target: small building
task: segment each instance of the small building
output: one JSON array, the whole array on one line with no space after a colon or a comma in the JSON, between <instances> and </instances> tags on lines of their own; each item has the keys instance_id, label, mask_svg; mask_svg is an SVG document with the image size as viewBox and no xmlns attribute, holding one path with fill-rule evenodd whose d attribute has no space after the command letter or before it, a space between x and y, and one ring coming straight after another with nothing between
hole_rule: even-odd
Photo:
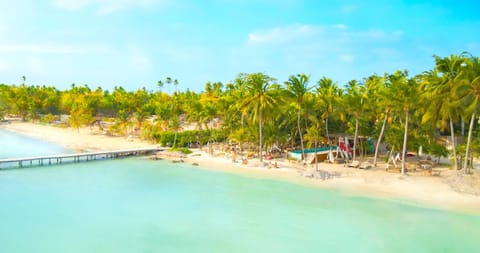
<instances>
[{"instance_id":1,"label":"small building","mask_svg":"<svg viewBox=\"0 0 480 253\"><path fill-rule=\"evenodd\" d=\"M317 160L320 162L327 160L330 152L330 147L318 147L320 148L305 149L304 151L305 157L304 161L314 161L315 153L316 151L317 156ZM294 160L296 160L300 161L302 158L302 150L295 150L288 152L288 158ZM337 150L337 146L333 146L332 145L331 150L333 156L336 156Z\"/></svg>"}]
</instances>

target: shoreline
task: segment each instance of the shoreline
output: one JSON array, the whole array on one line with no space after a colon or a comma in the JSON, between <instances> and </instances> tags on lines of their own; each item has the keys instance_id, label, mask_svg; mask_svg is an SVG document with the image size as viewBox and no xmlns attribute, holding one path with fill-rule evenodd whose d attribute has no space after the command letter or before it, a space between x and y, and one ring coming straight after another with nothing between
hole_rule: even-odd
<instances>
[{"instance_id":1,"label":"shoreline","mask_svg":"<svg viewBox=\"0 0 480 253\"><path fill-rule=\"evenodd\" d=\"M319 164L319 170L334 174L340 172L342 176L324 180L308 178L300 175L299 171L305 170L294 166L290 166L287 162L279 162L280 168L276 169L258 166L247 166L239 164L233 164L230 160L223 158L209 158L207 153L200 151L204 158L200 159L196 155L198 151L182 159L186 164L198 164L197 168L250 177L273 180L278 180L302 186L335 191L347 196L374 198L391 201L427 208L432 208L480 215L480 196L456 192L446 183L444 177L416 175L404 175L387 172L381 168L377 168L366 170L345 167L341 164L331 164L323 163ZM167 160L174 161L174 157L163 157ZM306 170L312 170L310 166Z\"/></svg>"},{"instance_id":2,"label":"shoreline","mask_svg":"<svg viewBox=\"0 0 480 253\"><path fill-rule=\"evenodd\" d=\"M127 149L142 148L153 147L158 146L142 140L134 139L128 139L124 137L110 136L105 135L94 128L84 127L80 128L80 129L64 128L47 125L26 122L12 121L7 124L0 124L0 128L13 132L52 143L57 144L73 151L74 152L82 152L103 151Z\"/></svg>"},{"instance_id":3,"label":"shoreline","mask_svg":"<svg viewBox=\"0 0 480 253\"><path fill-rule=\"evenodd\" d=\"M434 168L442 171L440 176L423 175L419 173L411 173L404 176L398 173L390 173L385 171L382 164L377 168L372 168L367 170L345 167L341 164L335 164L319 163L319 169L327 173L336 174L341 176L324 180L309 178L300 175L299 171L314 171L314 166L303 166L289 162L284 159L276 160L279 168L267 168L256 159L249 159L247 165L240 163L235 163L229 158L213 156L201 150L195 150L193 153L182 158L185 163L198 165L198 169L210 170L241 175L251 177L279 180L304 186L337 191L348 196L370 197L402 202L428 208L434 208L471 213L476 215L480 214L480 196L455 191L447 182L450 177L454 176L456 172L444 167ZM76 152L114 150L134 148L154 147L159 146L142 140L120 137L106 136L92 128L85 127L78 130L24 122L13 121L9 124L1 124L0 128L13 132L61 145ZM179 157L169 156L165 152L159 157L173 161Z\"/></svg>"}]
</instances>

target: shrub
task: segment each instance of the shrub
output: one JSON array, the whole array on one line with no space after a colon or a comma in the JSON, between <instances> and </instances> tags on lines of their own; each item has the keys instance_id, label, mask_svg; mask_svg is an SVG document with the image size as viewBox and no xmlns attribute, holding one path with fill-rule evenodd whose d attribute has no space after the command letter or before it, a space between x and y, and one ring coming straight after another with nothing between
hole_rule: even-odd
<instances>
[{"instance_id":1,"label":"shrub","mask_svg":"<svg viewBox=\"0 0 480 253\"><path fill-rule=\"evenodd\" d=\"M183 148L172 148L168 150L171 152L176 152L176 151L180 152L184 154L190 154L193 152L190 149L182 147Z\"/></svg>"},{"instance_id":2,"label":"shrub","mask_svg":"<svg viewBox=\"0 0 480 253\"><path fill-rule=\"evenodd\" d=\"M225 132L218 130L213 130L211 135L209 130L201 130L203 131L195 130L189 130L187 131L177 132L176 143L175 147L190 147L188 145L197 143L203 145L207 144L209 140L216 142L220 142L225 141L226 137ZM173 146L175 138L175 132L169 131L156 131L152 133L152 138L156 141L162 146Z\"/></svg>"}]
</instances>

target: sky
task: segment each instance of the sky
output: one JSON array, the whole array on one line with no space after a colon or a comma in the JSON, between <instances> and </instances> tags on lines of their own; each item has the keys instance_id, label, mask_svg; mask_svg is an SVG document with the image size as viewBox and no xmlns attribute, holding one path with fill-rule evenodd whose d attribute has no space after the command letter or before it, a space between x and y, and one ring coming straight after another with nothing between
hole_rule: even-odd
<instances>
[{"instance_id":1,"label":"sky","mask_svg":"<svg viewBox=\"0 0 480 253\"><path fill-rule=\"evenodd\" d=\"M302 73L310 75L310 84L314 86L321 77L329 77L342 86L351 80L361 80L374 74L392 73L396 70L408 70L411 76L433 68L433 55L446 56L467 51L476 56L480 56L480 2L443 0L435 1L405 0L352 1L291 0L55 0L0 0L0 83L20 84L24 75L27 84L54 86L60 89L68 89L72 83L111 90L117 85L131 91L145 86L149 90L157 90L157 81L170 77L178 80L178 89L202 91L207 81L229 83L241 73L263 72L283 83L291 75ZM173 91L173 87L163 87L164 92Z\"/></svg>"}]
</instances>

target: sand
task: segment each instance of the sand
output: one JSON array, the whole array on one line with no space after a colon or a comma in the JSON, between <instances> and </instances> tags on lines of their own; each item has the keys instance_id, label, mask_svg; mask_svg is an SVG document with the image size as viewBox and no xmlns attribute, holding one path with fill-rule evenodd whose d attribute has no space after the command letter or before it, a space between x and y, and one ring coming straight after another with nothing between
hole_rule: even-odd
<instances>
[{"instance_id":1,"label":"sand","mask_svg":"<svg viewBox=\"0 0 480 253\"><path fill-rule=\"evenodd\" d=\"M279 168L268 165L268 160L264 165L257 159L249 159L247 165L240 162L233 162L231 158L220 153L209 154L197 148L192 154L182 157L173 156L166 151L159 156L167 159L176 160L181 160L186 163L199 165L193 168L215 170L230 173L234 173L252 177L257 177L278 180L282 180L311 187L316 187L336 190L348 195L353 195L385 198L395 201L404 201L421 206L438 208L480 214L480 195L462 193L455 189L449 184L456 176L457 172L445 167L434 168L442 173L438 176L427 175L420 172L413 172L406 175L395 173L386 172L384 163L377 167L366 170L346 167L341 164L333 164L323 163L319 164L319 168L324 174L337 176L326 179L320 179L305 177L304 175L315 171L315 167L311 165L302 165L290 162L284 159L275 159ZM96 129L87 128L75 129L13 121L12 123L0 125L1 128L62 145L77 152L154 147L158 145L136 139L107 136L99 133Z\"/></svg>"},{"instance_id":2,"label":"sand","mask_svg":"<svg viewBox=\"0 0 480 253\"><path fill-rule=\"evenodd\" d=\"M59 144L76 152L104 151L105 150L116 150L153 147L157 145L148 142L133 138L117 137L104 135L96 128L92 128L86 127L78 129L56 127L54 126L37 124L15 121L11 121L10 124L4 124L0 125L1 128L25 135L46 141Z\"/></svg>"}]
</instances>

